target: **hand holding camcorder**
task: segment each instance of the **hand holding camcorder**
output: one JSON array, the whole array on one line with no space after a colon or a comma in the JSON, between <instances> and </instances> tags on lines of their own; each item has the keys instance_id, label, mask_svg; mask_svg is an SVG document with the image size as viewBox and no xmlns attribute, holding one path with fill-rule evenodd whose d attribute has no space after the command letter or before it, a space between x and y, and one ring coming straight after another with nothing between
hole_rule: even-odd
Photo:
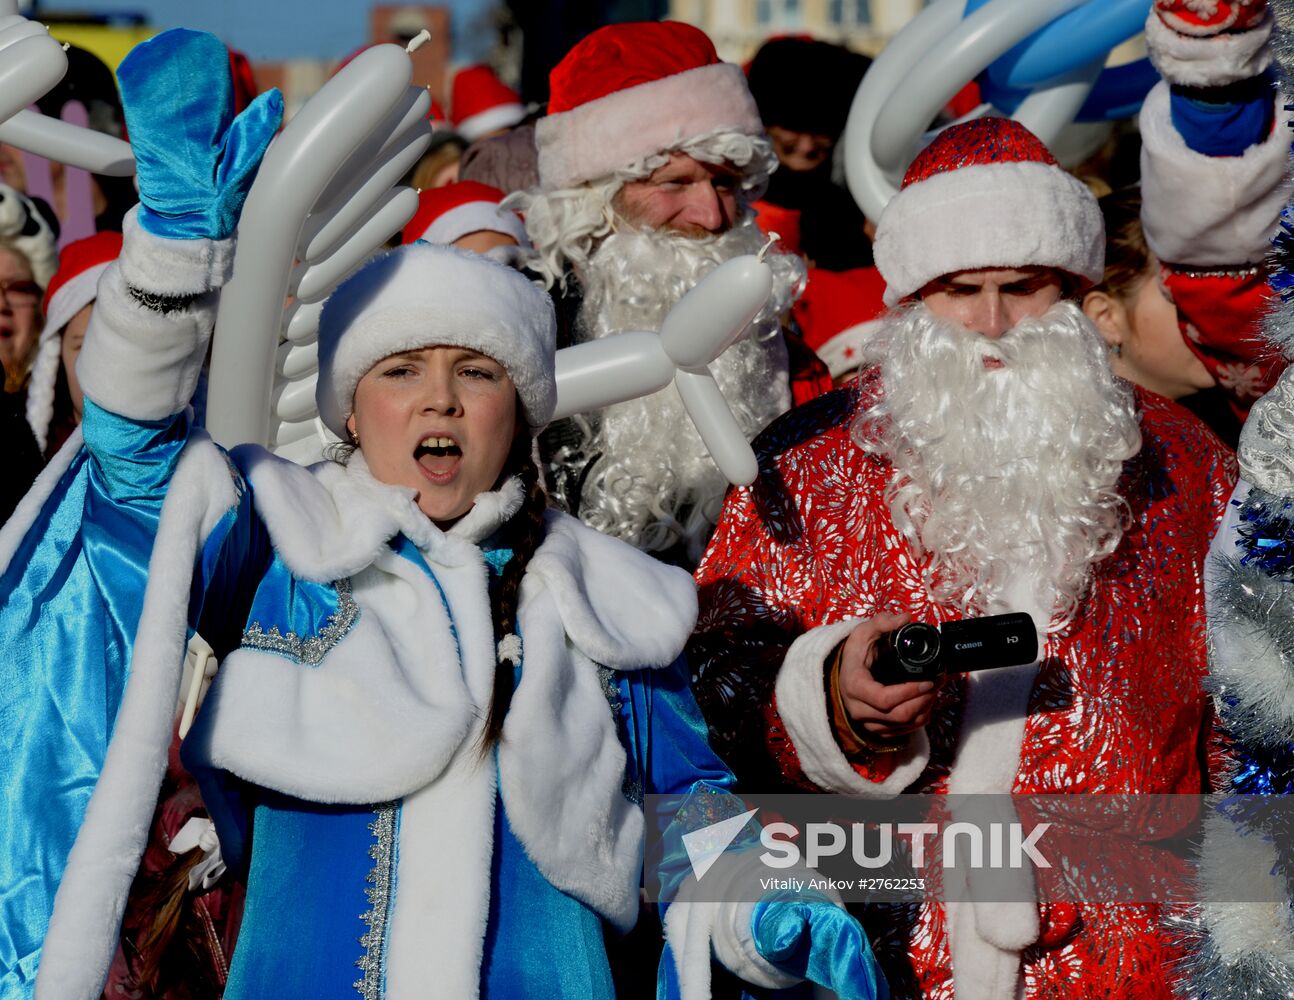
<instances>
[{"instance_id":1,"label":"hand holding camcorder","mask_svg":"<svg viewBox=\"0 0 1294 1000\"><path fill-rule=\"evenodd\" d=\"M872 676L879 683L888 685L935 679L942 675L1026 664L1035 661L1038 655L1037 633L1030 614L1019 612L950 622L937 626L919 622L910 623L884 635L877 642L877 655L870 668Z\"/></svg>"}]
</instances>

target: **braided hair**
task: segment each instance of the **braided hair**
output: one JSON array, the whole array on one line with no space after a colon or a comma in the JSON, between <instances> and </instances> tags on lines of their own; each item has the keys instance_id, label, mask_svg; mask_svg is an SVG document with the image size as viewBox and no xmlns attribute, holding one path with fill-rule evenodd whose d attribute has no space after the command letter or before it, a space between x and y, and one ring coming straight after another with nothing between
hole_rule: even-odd
<instances>
[{"instance_id":1,"label":"braided hair","mask_svg":"<svg viewBox=\"0 0 1294 1000\"><path fill-rule=\"evenodd\" d=\"M504 528L502 542L514 552L491 593L492 615L497 654L496 670L491 703L482 740L482 749L488 752L501 739L504 720L509 708L515 684L515 670L521 661L520 639L516 630L520 586L528 564L543 538L545 528L544 515L549 501L538 464L531 455L530 435L523 431L517 438L505 468L516 469L524 491L523 505Z\"/></svg>"}]
</instances>

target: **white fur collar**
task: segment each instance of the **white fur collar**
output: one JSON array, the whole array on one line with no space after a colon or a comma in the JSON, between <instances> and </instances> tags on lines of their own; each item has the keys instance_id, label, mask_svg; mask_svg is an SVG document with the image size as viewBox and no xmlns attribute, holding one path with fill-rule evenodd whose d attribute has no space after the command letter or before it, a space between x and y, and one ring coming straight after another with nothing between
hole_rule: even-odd
<instances>
[{"instance_id":1,"label":"white fur collar","mask_svg":"<svg viewBox=\"0 0 1294 1000\"><path fill-rule=\"evenodd\" d=\"M327 460L305 468L256 446L245 445L234 450L233 459L252 483L256 510L267 526L276 551L294 575L305 580L324 583L351 576L373 563L390 539L401 533L437 562L457 566L474 557L475 546L514 515L524 499L519 482L514 476L500 490L479 494L472 510L447 532L437 528L417 506L415 489L378 482L371 474L361 452L355 452L345 466Z\"/></svg>"},{"instance_id":2,"label":"white fur collar","mask_svg":"<svg viewBox=\"0 0 1294 1000\"><path fill-rule=\"evenodd\" d=\"M665 666L678 658L696 622L697 602L695 583L687 572L663 563L618 540L608 537L564 513L548 511L546 537L528 565L521 592L522 600L541 587L551 591L568 634L582 652L600 664L618 669Z\"/></svg>"}]
</instances>

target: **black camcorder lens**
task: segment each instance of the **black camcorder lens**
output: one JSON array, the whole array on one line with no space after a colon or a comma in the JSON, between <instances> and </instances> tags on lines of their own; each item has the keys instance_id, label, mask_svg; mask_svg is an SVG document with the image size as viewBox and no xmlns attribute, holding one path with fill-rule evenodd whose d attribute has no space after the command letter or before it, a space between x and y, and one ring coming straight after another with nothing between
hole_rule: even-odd
<instances>
[{"instance_id":1,"label":"black camcorder lens","mask_svg":"<svg viewBox=\"0 0 1294 1000\"><path fill-rule=\"evenodd\" d=\"M900 629L895 638L895 649L904 666L920 668L932 664L938 657L940 649L939 634L936 629L923 623L912 623Z\"/></svg>"}]
</instances>

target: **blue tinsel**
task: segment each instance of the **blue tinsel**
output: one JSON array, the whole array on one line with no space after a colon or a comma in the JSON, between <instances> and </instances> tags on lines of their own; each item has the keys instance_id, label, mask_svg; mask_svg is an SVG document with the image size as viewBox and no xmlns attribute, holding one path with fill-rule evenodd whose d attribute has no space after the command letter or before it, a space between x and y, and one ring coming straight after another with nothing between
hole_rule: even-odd
<instances>
[{"instance_id":1,"label":"blue tinsel","mask_svg":"<svg viewBox=\"0 0 1294 1000\"><path fill-rule=\"evenodd\" d=\"M1287 582L1294 582L1294 500L1274 496L1254 489L1244 502L1233 501L1239 508L1241 522L1238 528L1236 544L1241 551L1241 565L1255 566L1271 578Z\"/></svg>"},{"instance_id":2,"label":"blue tinsel","mask_svg":"<svg viewBox=\"0 0 1294 1000\"><path fill-rule=\"evenodd\" d=\"M1292 206L1288 206L1281 212L1279 229L1272 241L1272 250L1269 255L1270 272L1268 278L1269 285L1279 293L1283 301L1289 301L1294 295L1294 216L1291 212Z\"/></svg>"}]
</instances>

